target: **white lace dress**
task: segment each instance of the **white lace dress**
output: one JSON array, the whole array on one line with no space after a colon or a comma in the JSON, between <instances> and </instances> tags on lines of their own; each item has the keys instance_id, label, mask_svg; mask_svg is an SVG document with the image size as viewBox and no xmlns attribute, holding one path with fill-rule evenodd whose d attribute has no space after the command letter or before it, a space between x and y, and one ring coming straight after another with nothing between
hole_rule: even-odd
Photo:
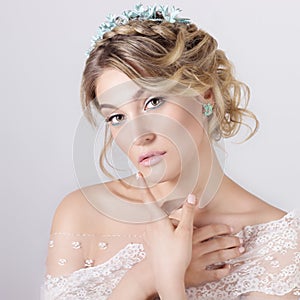
<instances>
[{"instance_id":1,"label":"white lace dress","mask_svg":"<svg viewBox=\"0 0 300 300\"><path fill-rule=\"evenodd\" d=\"M190 287L186 289L187 299L223 300L240 299L300 299L300 211L293 210L280 219L262 224L247 226L235 235L244 239L245 253L236 259L228 260L232 265L230 274L221 280L203 284L197 287ZM41 291L41 298L45 300L54 299L64 300L75 299L96 300L107 299L127 271L146 257L142 242L141 237L133 235L129 238L132 242L128 243L128 236L122 240L122 235L103 235L83 234L55 233L50 236L49 247L46 265L47 269Z\"/></svg>"}]
</instances>

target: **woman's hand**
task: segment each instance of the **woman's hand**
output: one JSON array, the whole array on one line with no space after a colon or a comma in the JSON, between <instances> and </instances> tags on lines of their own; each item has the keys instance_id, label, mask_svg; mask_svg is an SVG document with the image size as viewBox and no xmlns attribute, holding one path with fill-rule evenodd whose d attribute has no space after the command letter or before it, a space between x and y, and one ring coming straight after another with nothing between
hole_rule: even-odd
<instances>
[{"instance_id":1,"label":"woman's hand","mask_svg":"<svg viewBox=\"0 0 300 300\"><path fill-rule=\"evenodd\" d=\"M221 264L224 261L238 257L243 253L244 249L242 246L242 242L237 236L232 236L233 230L229 225L223 224L210 224L198 228L194 226L193 239L193 246L191 262L187 270L185 278L185 283L186 287L195 286L208 282L219 280L229 274L230 270L230 264ZM179 220L178 215L181 209L179 209L169 216L174 226L177 227ZM219 268L207 269L208 266L213 264L220 264Z\"/></svg>"},{"instance_id":2,"label":"woman's hand","mask_svg":"<svg viewBox=\"0 0 300 300\"><path fill-rule=\"evenodd\" d=\"M232 236L232 230L230 226L223 224L212 224L194 229L192 257L191 261L186 273L185 280L186 287L193 286L198 286L203 283L212 281L219 280L229 274L230 270L230 264L225 264L219 268L215 269L205 269L210 265L223 262L229 259L235 258L239 256L243 253L242 241L238 237Z\"/></svg>"},{"instance_id":3,"label":"woman's hand","mask_svg":"<svg viewBox=\"0 0 300 300\"><path fill-rule=\"evenodd\" d=\"M174 300L179 299L186 299L184 281L186 270L190 263L192 256L193 222L195 204L196 200L194 195L189 195L186 201L183 205L181 219L176 229L166 214L164 218L157 219L145 225L145 245L147 256L151 264L154 279L154 283L158 293L164 299L170 299ZM158 205L146 183L144 178L140 172L138 178L141 190L141 196L145 204L147 205L147 209L151 216L156 216L163 211Z\"/></svg>"}]
</instances>

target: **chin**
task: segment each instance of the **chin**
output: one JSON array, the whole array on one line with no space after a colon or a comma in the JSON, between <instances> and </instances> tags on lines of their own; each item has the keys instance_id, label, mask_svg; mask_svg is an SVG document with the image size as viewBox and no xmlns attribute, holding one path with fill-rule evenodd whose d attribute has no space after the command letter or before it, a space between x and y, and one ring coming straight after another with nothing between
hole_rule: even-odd
<instances>
[{"instance_id":1,"label":"chin","mask_svg":"<svg viewBox=\"0 0 300 300\"><path fill-rule=\"evenodd\" d=\"M153 185L161 183L172 182L177 181L180 174L180 167L176 167L173 163L169 168L164 164L160 164L162 165L157 165L152 167L146 168L140 168L139 171L141 171L149 184L150 182L152 186Z\"/></svg>"}]
</instances>

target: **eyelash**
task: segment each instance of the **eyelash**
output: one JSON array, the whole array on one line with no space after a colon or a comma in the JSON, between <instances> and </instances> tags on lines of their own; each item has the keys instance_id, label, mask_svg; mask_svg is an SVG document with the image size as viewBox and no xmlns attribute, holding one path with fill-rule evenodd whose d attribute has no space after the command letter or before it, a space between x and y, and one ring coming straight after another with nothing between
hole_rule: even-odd
<instances>
[{"instance_id":1,"label":"eyelash","mask_svg":"<svg viewBox=\"0 0 300 300\"><path fill-rule=\"evenodd\" d=\"M149 102L150 104L153 100L157 100L157 99L161 101L160 104L159 104L156 106L148 109L154 109L161 106L165 101L165 98L161 96L157 96L159 97L154 97L145 102L144 108L146 107Z\"/></svg>"},{"instance_id":2,"label":"eyelash","mask_svg":"<svg viewBox=\"0 0 300 300\"><path fill-rule=\"evenodd\" d=\"M113 115L107 118L106 121L107 123L111 123L111 125L115 126L119 124L113 124L112 120L117 117L122 116L124 115L120 114L115 114L117 115ZM120 122L123 120L119 121Z\"/></svg>"},{"instance_id":3,"label":"eyelash","mask_svg":"<svg viewBox=\"0 0 300 300\"><path fill-rule=\"evenodd\" d=\"M124 119L124 115L122 114L114 114L116 115L112 115L106 118L106 122L109 123L111 123L111 125L116 126L120 124ZM153 100L155 100L159 99L160 101L160 103L159 104L149 108L147 109L155 109L159 107L165 102L165 98L163 97L154 97L146 101L143 110L146 111L146 109L145 109L149 103L153 102ZM114 118L119 117L120 115L123 119L118 121L118 123L114 124L112 122Z\"/></svg>"}]
</instances>

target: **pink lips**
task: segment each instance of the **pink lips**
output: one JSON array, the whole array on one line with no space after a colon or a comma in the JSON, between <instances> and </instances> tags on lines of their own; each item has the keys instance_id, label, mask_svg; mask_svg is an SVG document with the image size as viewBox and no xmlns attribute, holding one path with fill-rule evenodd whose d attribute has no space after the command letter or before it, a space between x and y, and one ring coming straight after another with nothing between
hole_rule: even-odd
<instances>
[{"instance_id":1,"label":"pink lips","mask_svg":"<svg viewBox=\"0 0 300 300\"><path fill-rule=\"evenodd\" d=\"M163 159L163 155L167 152L165 151L150 151L140 156L138 160L141 165L146 166L151 166L156 164L162 160Z\"/></svg>"}]
</instances>

